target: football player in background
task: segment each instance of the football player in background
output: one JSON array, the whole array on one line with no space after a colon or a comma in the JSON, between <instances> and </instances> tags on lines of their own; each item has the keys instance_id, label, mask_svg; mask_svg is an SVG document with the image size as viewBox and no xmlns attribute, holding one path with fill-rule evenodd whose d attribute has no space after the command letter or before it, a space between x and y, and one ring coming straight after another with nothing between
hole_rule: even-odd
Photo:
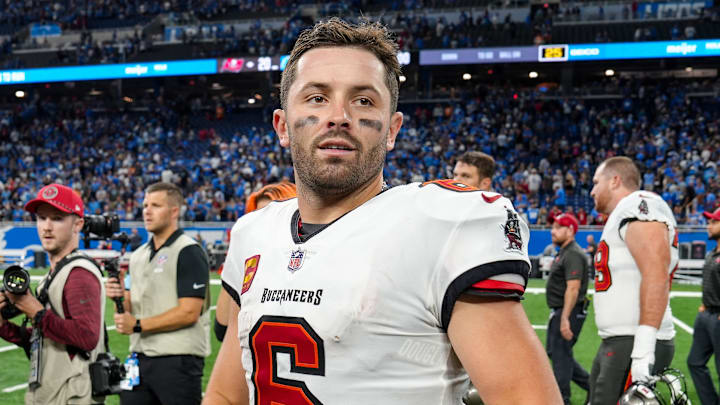
<instances>
[{"instance_id":1,"label":"football player in background","mask_svg":"<svg viewBox=\"0 0 720 405\"><path fill-rule=\"evenodd\" d=\"M453 170L453 180L476 188L485 191L492 191L492 180L496 167L494 159L489 155L482 152L474 151L468 151L459 156ZM468 405L482 405L483 403L476 389L472 386L462 400Z\"/></svg>"},{"instance_id":2,"label":"football player in background","mask_svg":"<svg viewBox=\"0 0 720 405\"><path fill-rule=\"evenodd\" d=\"M453 180L472 186L484 191L490 191L492 187L492 180L495 170L495 162L493 158L485 153L474 151L470 151L464 153L459 157L453 170Z\"/></svg>"},{"instance_id":3,"label":"football player in background","mask_svg":"<svg viewBox=\"0 0 720 405\"><path fill-rule=\"evenodd\" d=\"M281 79L281 109L274 112L273 123L282 146L291 148L298 198L276 203L241 218L234 227L222 278L240 313L227 328L233 338L224 340L203 401L207 404L320 404L458 404L467 387L468 374L487 404L559 404L563 403L542 346L520 305L530 268L527 253L528 227L519 219L510 201L498 194L454 186L451 180L384 188L382 173L386 152L392 149L404 117L397 110L399 66L396 45L383 25L367 23L352 25L336 18L319 23L299 36Z\"/></svg>"},{"instance_id":4,"label":"football player in background","mask_svg":"<svg viewBox=\"0 0 720 405\"><path fill-rule=\"evenodd\" d=\"M594 257L594 264L596 272L594 306L596 323L602 342L593 363L590 382L592 405L616 404L622 393L634 381L649 382L652 376L670 365L674 352L674 329L669 301L670 280L678 262L676 222L669 206L656 194L639 189L641 182L639 170L628 157L611 157L598 167L593 178L594 187L591 192L597 211L609 215Z\"/></svg>"},{"instance_id":5,"label":"football player in background","mask_svg":"<svg viewBox=\"0 0 720 405\"><path fill-rule=\"evenodd\" d=\"M272 201L283 200L296 197L296 186L292 183L284 182L267 185L248 196L245 206L245 214L264 208L268 204ZM219 341L223 341L225 336L229 318L232 316L237 316L237 312L232 309L240 309L231 305L231 299L224 287L220 292L216 304L216 312L214 326L214 332L216 337Z\"/></svg>"}]
</instances>

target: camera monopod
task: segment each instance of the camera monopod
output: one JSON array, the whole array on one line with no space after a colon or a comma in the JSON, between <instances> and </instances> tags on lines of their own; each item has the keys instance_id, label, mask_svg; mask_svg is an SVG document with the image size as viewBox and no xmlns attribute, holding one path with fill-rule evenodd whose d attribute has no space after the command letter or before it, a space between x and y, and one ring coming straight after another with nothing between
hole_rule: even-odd
<instances>
[{"instance_id":1,"label":"camera monopod","mask_svg":"<svg viewBox=\"0 0 720 405\"><path fill-rule=\"evenodd\" d=\"M129 236L124 232L114 234L108 229L109 236L106 233L106 237L99 237L91 236L90 233L85 233L83 238L85 249L89 248L89 244L91 240L117 241L121 243L121 252L124 252L129 243ZM106 271L109 278L116 278L122 285L122 280L120 280L120 272L118 268L120 256L116 256L104 262L104 270ZM116 306L116 313L124 313L123 297L115 297L113 300Z\"/></svg>"}]
</instances>

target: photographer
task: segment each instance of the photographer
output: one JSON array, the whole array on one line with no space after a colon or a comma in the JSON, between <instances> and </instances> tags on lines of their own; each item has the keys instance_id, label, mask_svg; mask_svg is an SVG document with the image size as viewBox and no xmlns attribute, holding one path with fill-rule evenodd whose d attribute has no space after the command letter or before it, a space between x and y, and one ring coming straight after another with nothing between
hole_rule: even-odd
<instances>
[{"instance_id":1,"label":"photographer","mask_svg":"<svg viewBox=\"0 0 720 405\"><path fill-rule=\"evenodd\" d=\"M183 233L178 224L180 209L184 201L180 189L173 184L160 182L147 187L143 207L143 217L147 231L152 233L152 238L132 253L129 266L130 280L130 290L124 292L116 277L109 278L106 284L107 294L110 298L124 297L126 310L123 314L115 313L115 322L119 333L130 335L130 348L133 358L128 359L128 364L137 362L138 381L134 381L132 391L123 391L120 396L122 404L130 405L157 404L199 404L202 397L201 383L205 357L210 354L209 329L209 276L208 261L204 251L196 241Z\"/></svg>"},{"instance_id":2,"label":"photographer","mask_svg":"<svg viewBox=\"0 0 720 405\"><path fill-rule=\"evenodd\" d=\"M0 293L0 309L6 310L11 304L32 321L32 328L27 328L0 318L0 336L6 340L24 348L30 357L30 373L29 386L25 399L25 404L102 404L105 397L92 397L89 366L101 351L104 336L103 325L104 304L101 274L94 262L76 251L79 245L79 235L83 226L83 203L79 195L67 186L52 184L42 188L36 198L26 204L25 210L36 215L37 230L44 250L48 253L50 260L50 272L39 284L37 298L27 291L23 294Z\"/></svg>"}]
</instances>

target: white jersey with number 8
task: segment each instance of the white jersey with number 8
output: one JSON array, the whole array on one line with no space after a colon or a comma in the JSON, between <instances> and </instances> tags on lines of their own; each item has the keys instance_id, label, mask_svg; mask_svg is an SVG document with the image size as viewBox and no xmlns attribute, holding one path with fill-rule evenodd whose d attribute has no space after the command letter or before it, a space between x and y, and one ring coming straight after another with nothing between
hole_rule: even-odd
<instances>
[{"instance_id":1,"label":"white jersey with number 8","mask_svg":"<svg viewBox=\"0 0 720 405\"><path fill-rule=\"evenodd\" d=\"M642 279L640 271L627 246L625 239L628 224L633 221L654 221L664 223L667 227L670 255L671 259L667 271L671 276L678 263L678 250L677 225L670 208L660 196L646 191L636 191L622 199L610 215L604 228L594 259L594 264L596 272L594 306L597 327L600 338L634 335L639 322L640 310L640 284ZM657 337L662 340L672 339L675 333L669 301Z\"/></svg>"}]
</instances>

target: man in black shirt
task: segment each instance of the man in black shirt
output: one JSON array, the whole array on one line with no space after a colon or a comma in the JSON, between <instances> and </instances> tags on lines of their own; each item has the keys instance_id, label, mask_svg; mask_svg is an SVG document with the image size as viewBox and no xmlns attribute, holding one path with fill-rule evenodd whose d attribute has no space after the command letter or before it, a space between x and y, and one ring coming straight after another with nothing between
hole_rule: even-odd
<instances>
[{"instance_id":1,"label":"man in black shirt","mask_svg":"<svg viewBox=\"0 0 720 405\"><path fill-rule=\"evenodd\" d=\"M716 370L720 370L720 341L717 336L717 331L720 326L720 243L715 249L707 254L703 268L702 293L702 303L695 321L692 346L687 361L688 367L702 405L717 404L720 398L713 384L707 364L710 358L714 353ZM717 242L720 240L720 207L712 213L707 212L703 214L708 220L707 230L708 238Z\"/></svg>"},{"instance_id":2,"label":"man in black shirt","mask_svg":"<svg viewBox=\"0 0 720 405\"><path fill-rule=\"evenodd\" d=\"M142 245L142 237L141 237L137 228L133 228L129 237L129 246L131 251L135 251L136 250Z\"/></svg>"},{"instance_id":3,"label":"man in black shirt","mask_svg":"<svg viewBox=\"0 0 720 405\"><path fill-rule=\"evenodd\" d=\"M151 234L149 241L132 252L129 264L129 289L124 291L117 278L109 278L105 285L108 298L124 297L125 312L113 315L118 333L130 335L131 362L138 367L131 367L140 377L131 382L132 390L122 390L119 402L124 405L196 405L202 402L202 378L205 358L211 353L209 333L210 324L209 309L210 300L208 260L204 251L198 243L179 228L180 209L185 202L180 189L175 184L159 182L151 185L146 189L143 204L143 218L146 230Z\"/></svg>"},{"instance_id":4,"label":"man in black shirt","mask_svg":"<svg viewBox=\"0 0 720 405\"><path fill-rule=\"evenodd\" d=\"M577 340L586 317L586 294L588 279L589 262L586 253L574 240L578 229L578 220L571 214L563 214L555 218L551 232L552 242L561 248L552 265L546 287L546 299L551 312L548 328L546 346L547 352L553 363L553 370L565 403L569 405L571 396L570 387L571 380L584 389L589 390L589 374L573 357L572 349Z\"/></svg>"}]
</instances>

